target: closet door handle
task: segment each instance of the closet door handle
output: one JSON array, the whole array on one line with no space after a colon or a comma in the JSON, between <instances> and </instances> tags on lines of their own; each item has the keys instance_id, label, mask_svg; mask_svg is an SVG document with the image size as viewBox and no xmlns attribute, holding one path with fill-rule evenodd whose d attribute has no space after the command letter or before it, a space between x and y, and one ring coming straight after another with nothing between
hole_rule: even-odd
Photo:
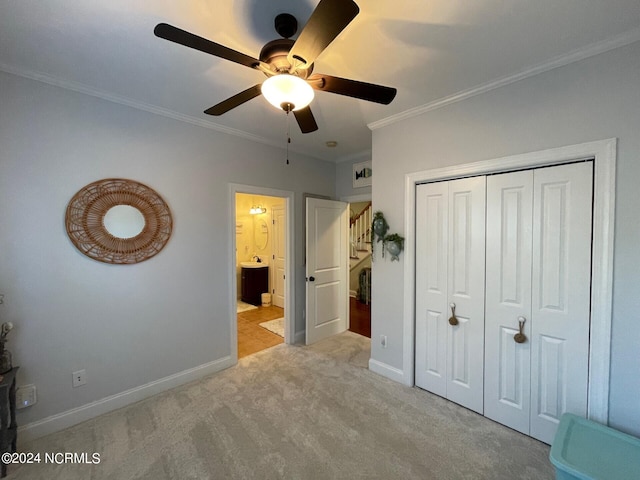
<instances>
[{"instance_id":1,"label":"closet door handle","mask_svg":"<svg viewBox=\"0 0 640 480\"><path fill-rule=\"evenodd\" d=\"M523 331L526 320L526 318L522 316L518 316L519 329L519 333L514 334L514 340L515 342L520 344L526 342L527 338Z\"/></svg>"},{"instance_id":2,"label":"closet door handle","mask_svg":"<svg viewBox=\"0 0 640 480\"><path fill-rule=\"evenodd\" d=\"M455 310L456 306L455 303L450 303L450 307L452 315L451 316L448 321L449 321L449 324L453 326L458 325L459 322L455 315Z\"/></svg>"},{"instance_id":3,"label":"closet door handle","mask_svg":"<svg viewBox=\"0 0 640 480\"><path fill-rule=\"evenodd\" d=\"M315 277L313 276L311 276L307 279L311 282L315 281Z\"/></svg>"}]
</instances>

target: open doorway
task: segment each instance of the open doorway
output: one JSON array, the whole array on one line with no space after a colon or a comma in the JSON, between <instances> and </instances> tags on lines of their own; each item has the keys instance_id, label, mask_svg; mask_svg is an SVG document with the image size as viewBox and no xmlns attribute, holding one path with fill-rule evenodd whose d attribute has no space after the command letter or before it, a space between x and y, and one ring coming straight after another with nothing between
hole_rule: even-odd
<instances>
[{"instance_id":1,"label":"open doorway","mask_svg":"<svg viewBox=\"0 0 640 480\"><path fill-rule=\"evenodd\" d=\"M236 309L232 324L232 348L237 351L237 358L241 358L285 342L291 344L292 338L289 319L293 295L291 291L291 276L287 274L292 261L290 250L292 242L289 236L292 230L288 213L291 193L255 187L232 186L233 207L232 213L235 230L232 238L233 252L233 292Z\"/></svg>"},{"instance_id":2,"label":"open doorway","mask_svg":"<svg viewBox=\"0 0 640 480\"><path fill-rule=\"evenodd\" d=\"M371 200L366 201L351 201L350 206L350 227L349 240L350 244L349 303L349 315L350 319L349 331L371 338L371 278L372 246L371 239L372 205Z\"/></svg>"}]
</instances>

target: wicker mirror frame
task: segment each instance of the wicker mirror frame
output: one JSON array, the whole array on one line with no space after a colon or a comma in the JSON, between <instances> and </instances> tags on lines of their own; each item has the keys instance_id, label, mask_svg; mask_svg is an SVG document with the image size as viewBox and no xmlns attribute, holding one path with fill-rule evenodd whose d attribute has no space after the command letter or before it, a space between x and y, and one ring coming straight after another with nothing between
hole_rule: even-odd
<instances>
[{"instance_id":1,"label":"wicker mirror frame","mask_svg":"<svg viewBox=\"0 0 640 480\"><path fill-rule=\"evenodd\" d=\"M139 263L157 255L164 247L172 234L172 218L169 208L162 198L150 187L132 180L112 178L97 181L85 186L74 195L67 207L65 219L67 233L73 244L80 252L97 261L113 264L130 264ZM141 212L145 221L144 229L137 235L130 238L119 238L113 235L105 228L104 217L111 208L120 205L127 205L135 208Z\"/></svg>"}]
</instances>

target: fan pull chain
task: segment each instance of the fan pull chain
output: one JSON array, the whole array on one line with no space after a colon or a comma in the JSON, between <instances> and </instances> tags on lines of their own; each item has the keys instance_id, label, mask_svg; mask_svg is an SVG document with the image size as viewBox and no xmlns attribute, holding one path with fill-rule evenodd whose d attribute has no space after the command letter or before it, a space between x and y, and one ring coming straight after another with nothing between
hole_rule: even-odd
<instances>
[{"instance_id":1,"label":"fan pull chain","mask_svg":"<svg viewBox=\"0 0 640 480\"><path fill-rule=\"evenodd\" d=\"M286 164L289 165L289 144L291 143L290 132L290 114L289 116L290 111L287 110L287 135L286 156Z\"/></svg>"}]
</instances>

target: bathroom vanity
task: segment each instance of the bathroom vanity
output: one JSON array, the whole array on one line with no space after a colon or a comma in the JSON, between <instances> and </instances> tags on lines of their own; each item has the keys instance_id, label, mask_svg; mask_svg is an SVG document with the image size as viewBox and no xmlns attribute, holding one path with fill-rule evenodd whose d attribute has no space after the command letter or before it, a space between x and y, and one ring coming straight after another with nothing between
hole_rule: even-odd
<instances>
[{"instance_id":1,"label":"bathroom vanity","mask_svg":"<svg viewBox=\"0 0 640 480\"><path fill-rule=\"evenodd\" d=\"M255 262L241 262L241 301L257 306L261 306L261 295L268 292L268 278L269 266Z\"/></svg>"}]
</instances>

